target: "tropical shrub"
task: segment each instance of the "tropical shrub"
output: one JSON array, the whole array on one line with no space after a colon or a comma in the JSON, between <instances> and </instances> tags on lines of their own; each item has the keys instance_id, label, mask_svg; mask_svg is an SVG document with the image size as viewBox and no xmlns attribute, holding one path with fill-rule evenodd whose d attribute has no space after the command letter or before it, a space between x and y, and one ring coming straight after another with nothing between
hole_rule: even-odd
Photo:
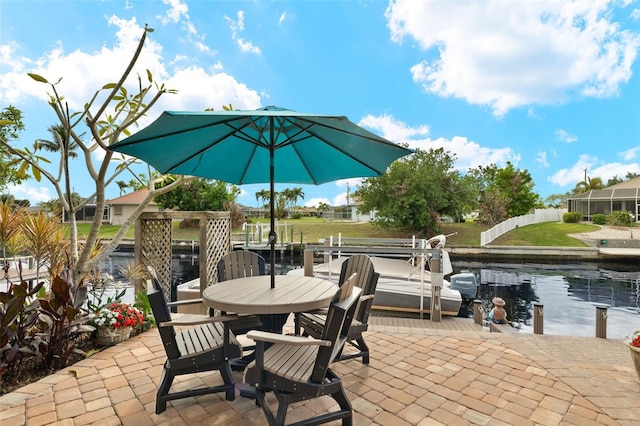
<instances>
[{"instance_id":1,"label":"tropical shrub","mask_svg":"<svg viewBox=\"0 0 640 426\"><path fill-rule=\"evenodd\" d=\"M593 224L600 225L605 225L607 220L607 219L606 215L599 213L597 214L595 214L591 215L591 220Z\"/></svg>"},{"instance_id":2,"label":"tropical shrub","mask_svg":"<svg viewBox=\"0 0 640 426\"><path fill-rule=\"evenodd\" d=\"M563 222L566 223L579 223L583 215L579 212L568 212L563 214Z\"/></svg>"},{"instance_id":3,"label":"tropical shrub","mask_svg":"<svg viewBox=\"0 0 640 426\"><path fill-rule=\"evenodd\" d=\"M615 226L630 226L632 222L635 222L629 212L625 211L612 211L607 217L607 224Z\"/></svg>"}]
</instances>

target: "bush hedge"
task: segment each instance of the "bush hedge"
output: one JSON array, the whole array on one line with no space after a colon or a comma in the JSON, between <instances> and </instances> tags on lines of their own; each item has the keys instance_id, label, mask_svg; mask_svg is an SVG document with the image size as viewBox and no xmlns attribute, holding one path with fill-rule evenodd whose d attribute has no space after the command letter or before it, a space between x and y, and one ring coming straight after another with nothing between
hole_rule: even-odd
<instances>
[{"instance_id":1,"label":"bush hedge","mask_svg":"<svg viewBox=\"0 0 640 426\"><path fill-rule=\"evenodd\" d=\"M607 216L601 213L597 213L599 214L595 214L591 215L591 220L593 224L600 225L605 225L607 220Z\"/></svg>"},{"instance_id":2,"label":"bush hedge","mask_svg":"<svg viewBox=\"0 0 640 426\"><path fill-rule=\"evenodd\" d=\"M581 213L579 212L568 212L563 214L563 222L566 223L579 223L582 217Z\"/></svg>"},{"instance_id":3,"label":"bush hedge","mask_svg":"<svg viewBox=\"0 0 640 426\"><path fill-rule=\"evenodd\" d=\"M625 211L613 211L607 217L607 224L617 226L629 226L632 222L632 218L629 212Z\"/></svg>"}]
</instances>

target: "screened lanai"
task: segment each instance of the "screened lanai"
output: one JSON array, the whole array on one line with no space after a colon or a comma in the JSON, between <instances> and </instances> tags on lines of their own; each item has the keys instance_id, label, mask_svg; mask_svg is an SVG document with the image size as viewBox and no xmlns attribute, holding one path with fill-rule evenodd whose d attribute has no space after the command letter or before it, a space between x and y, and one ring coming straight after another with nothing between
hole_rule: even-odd
<instances>
[{"instance_id":1,"label":"screened lanai","mask_svg":"<svg viewBox=\"0 0 640 426\"><path fill-rule=\"evenodd\" d=\"M633 216L637 222L640 218L639 214L640 210L640 179L636 178L631 180L602 189L590 191L568 198L568 212L581 212L583 220L591 221L591 215L599 213L604 214L608 214L614 211L629 211Z\"/></svg>"}]
</instances>

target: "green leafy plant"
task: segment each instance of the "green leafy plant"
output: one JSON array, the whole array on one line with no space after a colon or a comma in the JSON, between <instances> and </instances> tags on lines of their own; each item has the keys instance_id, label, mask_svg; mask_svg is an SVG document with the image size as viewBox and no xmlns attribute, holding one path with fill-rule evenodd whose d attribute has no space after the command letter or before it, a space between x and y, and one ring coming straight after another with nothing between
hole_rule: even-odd
<instances>
[{"instance_id":1,"label":"green leafy plant","mask_svg":"<svg viewBox=\"0 0 640 426\"><path fill-rule=\"evenodd\" d=\"M47 369L61 368L66 365L70 355L76 351L76 346L82 337L94 329L86 324L89 319L82 309L87 299L87 288L82 281L78 286L73 283L70 268L66 266L60 275L54 277L48 297L38 299L40 306L39 313L41 332L37 334L38 341L37 347L42 356Z\"/></svg>"},{"instance_id":2,"label":"green leafy plant","mask_svg":"<svg viewBox=\"0 0 640 426\"><path fill-rule=\"evenodd\" d=\"M579 223L582 217L581 213L579 212L568 212L563 214L563 222L566 223Z\"/></svg>"},{"instance_id":3,"label":"green leafy plant","mask_svg":"<svg viewBox=\"0 0 640 426\"><path fill-rule=\"evenodd\" d=\"M629 212L625 211L612 211L607 217L607 224L615 226L628 226L635 222Z\"/></svg>"},{"instance_id":4,"label":"green leafy plant","mask_svg":"<svg viewBox=\"0 0 640 426\"><path fill-rule=\"evenodd\" d=\"M607 219L606 215L599 213L595 214L592 214L591 216L591 220L593 224L600 225L605 225L607 220Z\"/></svg>"},{"instance_id":5,"label":"green leafy plant","mask_svg":"<svg viewBox=\"0 0 640 426\"><path fill-rule=\"evenodd\" d=\"M25 358L37 355L31 344L33 339L29 331L35 324L38 318L38 301L32 300L34 295L40 290L44 283L43 281L30 291L26 282L22 280L19 285L10 285L7 292L0 292L0 384L3 380L3 375L11 370L15 370L14 378L18 378L23 367Z\"/></svg>"},{"instance_id":6,"label":"green leafy plant","mask_svg":"<svg viewBox=\"0 0 640 426\"><path fill-rule=\"evenodd\" d=\"M142 332L146 331L155 326L156 325L155 320L152 314L151 306L147 294L147 290L145 289L140 292L136 294L136 300L134 306L142 313L143 317L143 321L140 327Z\"/></svg>"}]
</instances>

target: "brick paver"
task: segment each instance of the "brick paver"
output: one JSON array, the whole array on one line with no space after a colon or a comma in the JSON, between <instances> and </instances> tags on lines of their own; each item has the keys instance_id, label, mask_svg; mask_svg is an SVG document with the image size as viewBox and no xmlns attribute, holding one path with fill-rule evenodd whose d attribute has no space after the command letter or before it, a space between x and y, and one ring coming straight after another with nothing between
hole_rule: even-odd
<instances>
[{"instance_id":1,"label":"brick paver","mask_svg":"<svg viewBox=\"0 0 640 426\"><path fill-rule=\"evenodd\" d=\"M506 336L465 325L463 330L430 328L428 322L412 321L392 325L374 325L366 337L372 352L370 366L354 360L334 364L334 369L342 378L354 410L354 425L510 424L579 425L601 424L640 425L640 390L628 350L619 340L573 337L526 335ZM263 414L253 401L237 396L235 401L226 401L222 395L208 395L169 402L166 412L155 415L155 395L165 357L157 330L151 330L37 382L0 397L0 422L3 426L56 424L71 425L228 425L267 424ZM294 421L335 408L331 399L324 398L294 404L286 420ZM195 376L178 378L173 388L180 389L219 382L218 373L201 373ZM241 373L233 373L236 380L241 381Z\"/></svg>"}]
</instances>

